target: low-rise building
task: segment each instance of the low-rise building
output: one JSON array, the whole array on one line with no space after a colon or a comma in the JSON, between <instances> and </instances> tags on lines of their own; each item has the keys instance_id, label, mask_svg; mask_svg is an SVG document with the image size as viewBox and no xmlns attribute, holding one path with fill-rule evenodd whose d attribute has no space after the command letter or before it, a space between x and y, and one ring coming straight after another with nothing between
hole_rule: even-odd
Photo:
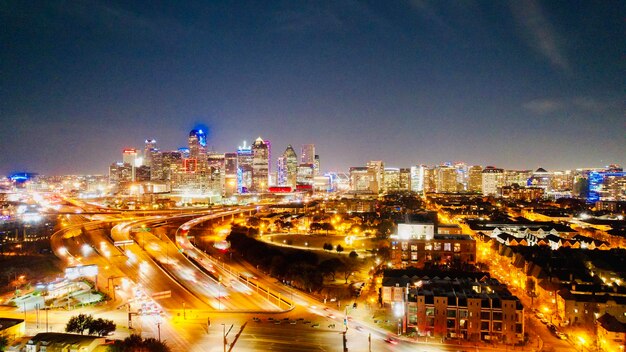
<instances>
[{"instance_id":1,"label":"low-rise building","mask_svg":"<svg viewBox=\"0 0 626 352\"><path fill-rule=\"evenodd\" d=\"M626 325L611 314L605 314L597 319L597 330L596 328L597 335L598 347L600 351L612 352L613 351L624 351L626 347Z\"/></svg>"},{"instance_id":2,"label":"low-rise building","mask_svg":"<svg viewBox=\"0 0 626 352\"><path fill-rule=\"evenodd\" d=\"M25 345L25 352L40 352L63 351L90 352L95 350L99 346L105 344L105 338L103 337L83 335L62 333L39 333L31 338Z\"/></svg>"},{"instance_id":3,"label":"low-rise building","mask_svg":"<svg viewBox=\"0 0 626 352\"><path fill-rule=\"evenodd\" d=\"M517 344L524 341L524 316L523 307L519 299L510 293L506 287L484 273L450 272L435 272L415 270L407 275L406 271L389 271L385 273L380 299L383 304L388 305L401 320L403 332L415 331L420 335L454 338L472 341L490 341L508 344Z\"/></svg>"},{"instance_id":4,"label":"low-rise building","mask_svg":"<svg viewBox=\"0 0 626 352\"><path fill-rule=\"evenodd\" d=\"M24 336L25 332L25 323L23 319L0 318L0 336L6 338L9 342Z\"/></svg>"}]
</instances>

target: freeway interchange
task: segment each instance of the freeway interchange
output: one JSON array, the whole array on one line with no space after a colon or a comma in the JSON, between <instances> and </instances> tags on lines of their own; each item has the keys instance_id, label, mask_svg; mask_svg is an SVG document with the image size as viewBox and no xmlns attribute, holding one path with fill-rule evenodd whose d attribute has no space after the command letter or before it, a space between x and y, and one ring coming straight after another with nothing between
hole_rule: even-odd
<instances>
[{"instance_id":1,"label":"freeway interchange","mask_svg":"<svg viewBox=\"0 0 626 352\"><path fill-rule=\"evenodd\" d=\"M233 208L190 212L174 211L170 213L144 214L140 217L104 212L90 219L83 214L65 214L66 227L54 234L51 240L53 252L69 266L84 265L97 265L99 269L95 283L113 298L107 306L98 308L97 313L117 316L120 333L140 333L145 337L163 338L176 351L343 351L345 347L352 351L379 351L383 350L414 351L416 347L414 343L389 339L387 331L366 324L348 316L347 311L340 307L336 310L325 306L315 298L285 285L259 271L248 263L231 260L226 263L210 256L194 246L187 236L190 229L204 222L217 221L228 221L241 214L248 215L256 212L254 205ZM433 351L462 350L439 344L422 344L419 351ZM110 230L104 224L115 224ZM94 214L98 209L85 209ZM170 230L158 231L162 227Z\"/></svg>"}]
</instances>

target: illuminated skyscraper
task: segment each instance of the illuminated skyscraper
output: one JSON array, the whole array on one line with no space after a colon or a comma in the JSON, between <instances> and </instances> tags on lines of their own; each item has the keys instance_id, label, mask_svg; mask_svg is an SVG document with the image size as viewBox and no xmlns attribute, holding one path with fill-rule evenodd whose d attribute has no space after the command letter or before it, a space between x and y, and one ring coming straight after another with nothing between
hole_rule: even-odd
<instances>
[{"instance_id":1,"label":"illuminated skyscraper","mask_svg":"<svg viewBox=\"0 0 626 352\"><path fill-rule=\"evenodd\" d=\"M297 177L298 161L296 153L292 146L288 145L282 156L278 158L278 186L288 186L293 188L291 189L295 189L296 185Z\"/></svg>"},{"instance_id":2,"label":"illuminated skyscraper","mask_svg":"<svg viewBox=\"0 0 626 352\"><path fill-rule=\"evenodd\" d=\"M410 170L411 178L411 191L415 192L420 193L424 191L424 180L426 165L418 165L416 166L412 166Z\"/></svg>"},{"instance_id":3,"label":"illuminated skyscraper","mask_svg":"<svg viewBox=\"0 0 626 352\"><path fill-rule=\"evenodd\" d=\"M384 181L384 185L383 191L387 193L400 191L400 169L396 168L385 168L383 177Z\"/></svg>"},{"instance_id":4,"label":"illuminated skyscraper","mask_svg":"<svg viewBox=\"0 0 626 352\"><path fill-rule=\"evenodd\" d=\"M456 167L443 165L436 168L436 193L449 193L456 192L458 188L457 175L457 171Z\"/></svg>"},{"instance_id":5,"label":"illuminated skyscraper","mask_svg":"<svg viewBox=\"0 0 626 352\"><path fill-rule=\"evenodd\" d=\"M224 153L224 194L227 198L231 196L237 192L237 153Z\"/></svg>"},{"instance_id":6,"label":"illuminated skyscraper","mask_svg":"<svg viewBox=\"0 0 626 352\"><path fill-rule=\"evenodd\" d=\"M469 166L468 174L468 178L467 191L472 192L482 192L482 172L483 168L479 165L475 165L470 167Z\"/></svg>"},{"instance_id":7,"label":"illuminated skyscraper","mask_svg":"<svg viewBox=\"0 0 626 352\"><path fill-rule=\"evenodd\" d=\"M314 164L315 162L315 145L313 144L303 144L301 148L301 159L300 163L303 164Z\"/></svg>"},{"instance_id":8,"label":"illuminated skyscraper","mask_svg":"<svg viewBox=\"0 0 626 352\"><path fill-rule=\"evenodd\" d=\"M206 136L205 132L201 129L195 129L190 131L188 139L189 153L189 158L194 159L198 159L203 158L206 154Z\"/></svg>"},{"instance_id":9,"label":"illuminated skyscraper","mask_svg":"<svg viewBox=\"0 0 626 352\"><path fill-rule=\"evenodd\" d=\"M153 153L157 152L156 147L156 140L152 139L146 139L145 142L144 146L144 150L143 165L150 167L152 166Z\"/></svg>"},{"instance_id":10,"label":"illuminated skyscraper","mask_svg":"<svg viewBox=\"0 0 626 352\"><path fill-rule=\"evenodd\" d=\"M239 193L246 193L250 190L252 186L253 160L253 155L252 150L250 146L246 146L246 141L244 141L243 146L239 146L237 153L237 188Z\"/></svg>"},{"instance_id":11,"label":"illuminated skyscraper","mask_svg":"<svg viewBox=\"0 0 626 352\"><path fill-rule=\"evenodd\" d=\"M133 148L126 148L124 149L123 150L123 163L131 165L131 181L135 181L135 167L138 166L137 163L137 150Z\"/></svg>"},{"instance_id":12,"label":"illuminated skyscraper","mask_svg":"<svg viewBox=\"0 0 626 352\"><path fill-rule=\"evenodd\" d=\"M499 195L499 190L504 184L504 176L503 169L492 167L494 166L487 166L482 173L482 191L483 195L491 196L495 196Z\"/></svg>"},{"instance_id":13,"label":"illuminated skyscraper","mask_svg":"<svg viewBox=\"0 0 626 352\"><path fill-rule=\"evenodd\" d=\"M383 161L369 161L367 164L367 168L371 170L375 177L374 182L376 183L371 186L371 190L375 193L385 192L385 169Z\"/></svg>"},{"instance_id":14,"label":"illuminated skyscraper","mask_svg":"<svg viewBox=\"0 0 626 352\"><path fill-rule=\"evenodd\" d=\"M268 147L264 140L260 137L255 140L251 148L253 156L252 173L252 192L263 192L267 191L269 180L269 152Z\"/></svg>"}]
</instances>

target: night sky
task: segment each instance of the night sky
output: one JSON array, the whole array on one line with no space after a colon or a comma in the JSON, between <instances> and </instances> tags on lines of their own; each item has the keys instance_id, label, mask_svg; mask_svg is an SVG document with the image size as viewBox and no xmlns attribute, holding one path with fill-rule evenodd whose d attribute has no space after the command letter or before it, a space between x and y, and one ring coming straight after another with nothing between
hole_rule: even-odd
<instances>
[{"instance_id":1,"label":"night sky","mask_svg":"<svg viewBox=\"0 0 626 352\"><path fill-rule=\"evenodd\" d=\"M617 1L363 1L186 1L184 5L174 1L0 1L0 174L21 170L53 175L84 173L106 174L109 164L120 159L123 146L142 147L145 138L155 138L163 151L184 146L189 131L199 123L210 127L208 142L218 152L232 152L244 139L251 143L258 135L271 140L275 158L291 143L299 154L302 143L316 143L323 170L344 170L376 159L395 167L456 161L509 168L557 169L600 166L626 162L625 84L626 80L626 1Z\"/></svg>"}]
</instances>

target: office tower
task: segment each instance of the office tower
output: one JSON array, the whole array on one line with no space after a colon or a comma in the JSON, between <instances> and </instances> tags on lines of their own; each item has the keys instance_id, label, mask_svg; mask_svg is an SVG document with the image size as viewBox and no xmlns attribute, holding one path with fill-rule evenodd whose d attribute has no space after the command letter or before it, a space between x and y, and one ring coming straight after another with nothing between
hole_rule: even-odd
<instances>
[{"instance_id":1,"label":"office tower","mask_svg":"<svg viewBox=\"0 0 626 352\"><path fill-rule=\"evenodd\" d=\"M301 148L301 159L300 163L303 164L314 164L315 162L315 145L313 144L303 144Z\"/></svg>"},{"instance_id":2,"label":"office tower","mask_svg":"<svg viewBox=\"0 0 626 352\"><path fill-rule=\"evenodd\" d=\"M295 190L297 179L298 159L295 151L291 145L288 145L281 157L278 158L277 172L278 184L280 186L288 186Z\"/></svg>"},{"instance_id":3,"label":"office tower","mask_svg":"<svg viewBox=\"0 0 626 352\"><path fill-rule=\"evenodd\" d=\"M472 192L482 192L482 172L483 168L479 165L475 165L468 168L468 176L467 191Z\"/></svg>"},{"instance_id":4,"label":"office tower","mask_svg":"<svg viewBox=\"0 0 626 352\"><path fill-rule=\"evenodd\" d=\"M551 186L551 182L552 174L544 169L539 167L530 177L527 182L527 186L540 188L544 189L545 193L552 191Z\"/></svg>"},{"instance_id":5,"label":"office tower","mask_svg":"<svg viewBox=\"0 0 626 352\"><path fill-rule=\"evenodd\" d=\"M369 193L371 192L378 193L378 187L374 170L368 167L350 167L350 191L358 193Z\"/></svg>"},{"instance_id":6,"label":"office tower","mask_svg":"<svg viewBox=\"0 0 626 352\"><path fill-rule=\"evenodd\" d=\"M374 182L376 183L372 187L372 191L376 193L385 192L385 180L384 173L385 175L384 169L385 171L384 162L382 161L369 161L366 166L371 170L375 177Z\"/></svg>"},{"instance_id":7,"label":"office tower","mask_svg":"<svg viewBox=\"0 0 626 352\"><path fill-rule=\"evenodd\" d=\"M253 162L253 154L252 150L250 146L246 146L246 141L244 141L243 146L239 146L237 150L237 188L239 193L245 193L249 192L252 186Z\"/></svg>"},{"instance_id":8,"label":"office tower","mask_svg":"<svg viewBox=\"0 0 626 352\"><path fill-rule=\"evenodd\" d=\"M183 154L179 151L169 151L160 153L161 155L161 169L162 171L161 176L161 180L166 181L171 181L171 175L172 165L178 164L182 164Z\"/></svg>"},{"instance_id":9,"label":"office tower","mask_svg":"<svg viewBox=\"0 0 626 352\"><path fill-rule=\"evenodd\" d=\"M138 155L137 154L137 150L133 148L127 148L123 149L123 163L125 163L129 164L133 166L137 166L136 164Z\"/></svg>"},{"instance_id":10,"label":"office tower","mask_svg":"<svg viewBox=\"0 0 626 352\"><path fill-rule=\"evenodd\" d=\"M424 171L427 167L424 165L417 165L410 168L411 186L411 191L415 192L420 193L424 191Z\"/></svg>"},{"instance_id":11,"label":"office tower","mask_svg":"<svg viewBox=\"0 0 626 352\"><path fill-rule=\"evenodd\" d=\"M384 178L383 192L387 193L394 192L398 192L400 189L400 168L384 168L384 173L383 180Z\"/></svg>"},{"instance_id":12,"label":"office tower","mask_svg":"<svg viewBox=\"0 0 626 352\"><path fill-rule=\"evenodd\" d=\"M268 152L268 158L269 162L268 167L268 174L269 176L272 172L272 148L271 141L269 140L264 140L265 145L266 144Z\"/></svg>"},{"instance_id":13,"label":"office tower","mask_svg":"<svg viewBox=\"0 0 626 352\"><path fill-rule=\"evenodd\" d=\"M589 173L588 180L588 194L587 201L590 203L594 203L598 201L612 201L621 202L626 201L626 172L618 171L620 169L616 167L615 168L611 168L607 171L593 171Z\"/></svg>"},{"instance_id":14,"label":"office tower","mask_svg":"<svg viewBox=\"0 0 626 352\"><path fill-rule=\"evenodd\" d=\"M151 169L149 166L143 165L142 166L136 167L135 170L135 181L140 182L146 181L150 181L151 179Z\"/></svg>"},{"instance_id":15,"label":"office tower","mask_svg":"<svg viewBox=\"0 0 626 352\"><path fill-rule=\"evenodd\" d=\"M314 172L316 176L320 174L320 159L319 155L316 154L314 158Z\"/></svg>"},{"instance_id":16,"label":"office tower","mask_svg":"<svg viewBox=\"0 0 626 352\"><path fill-rule=\"evenodd\" d=\"M400 168L399 175L399 190L404 192L406 191L410 191L411 189L411 177L410 168Z\"/></svg>"},{"instance_id":17,"label":"office tower","mask_svg":"<svg viewBox=\"0 0 626 352\"><path fill-rule=\"evenodd\" d=\"M131 165L131 181L135 181L135 168L137 165L137 150L133 148L127 148L123 149L123 163Z\"/></svg>"},{"instance_id":18,"label":"office tower","mask_svg":"<svg viewBox=\"0 0 626 352\"><path fill-rule=\"evenodd\" d=\"M454 164L454 168L456 169L457 179L457 191L463 191L467 190L467 189L468 167L466 163L462 162L458 162Z\"/></svg>"},{"instance_id":19,"label":"office tower","mask_svg":"<svg viewBox=\"0 0 626 352\"><path fill-rule=\"evenodd\" d=\"M456 167L443 165L436 168L436 193L452 193L457 191L458 187L457 171Z\"/></svg>"},{"instance_id":20,"label":"office tower","mask_svg":"<svg viewBox=\"0 0 626 352\"><path fill-rule=\"evenodd\" d=\"M224 153L224 196L229 197L237 192L237 167L238 169L237 160L237 153Z\"/></svg>"},{"instance_id":21,"label":"office tower","mask_svg":"<svg viewBox=\"0 0 626 352\"><path fill-rule=\"evenodd\" d=\"M504 184L504 176L503 169L492 167L494 166L487 166L482 173L482 191L483 195L491 196L495 196L499 195L499 190Z\"/></svg>"},{"instance_id":22,"label":"office tower","mask_svg":"<svg viewBox=\"0 0 626 352\"><path fill-rule=\"evenodd\" d=\"M297 169L296 182L296 188L298 185L302 185L313 186L314 171L315 172L314 168L314 164L308 163L303 163L298 165Z\"/></svg>"},{"instance_id":23,"label":"office tower","mask_svg":"<svg viewBox=\"0 0 626 352\"><path fill-rule=\"evenodd\" d=\"M429 167L425 167L423 171L424 171L424 193L431 193L436 191L436 169L434 168Z\"/></svg>"},{"instance_id":24,"label":"office tower","mask_svg":"<svg viewBox=\"0 0 626 352\"><path fill-rule=\"evenodd\" d=\"M194 159L198 159L203 158L206 154L206 136L205 132L201 129L195 129L190 131L188 139L189 154L189 158Z\"/></svg>"},{"instance_id":25,"label":"office tower","mask_svg":"<svg viewBox=\"0 0 626 352\"><path fill-rule=\"evenodd\" d=\"M110 165L109 170L109 185L116 187L118 192L127 189L132 181L133 173L133 168L131 164L121 162L117 162Z\"/></svg>"},{"instance_id":26,"label":"office tower","mask_svg":"<svg viewBox=\"0 0 626 352\"><path fill-rule=\"evenodd\" d=\"M156 151L156 140L152 139L146 139L144 143L144 150L143 165L150 167L152 167L152 163L153 155Z\"/></svg>"},{"instance_id":27,"label":"office tower","mask_svg":"<svg viewBox=\"0 0 626 352\"><path fill-rule=\"evenodd\" d=\"M532 176L533 172L530 170L504 170L504 186L514 186L516 185L521 187L525 187L528 183L528 179Z\"/></svg>"},{"instance_id":28,"label":"office tower","mask_svg":"<svg viewBox=\"0 0 626 352\"><path fill-rule=\"evenodd\" d=\"M224 194L225 189L224 187L226 178L225 177L225 154L215 153L209 153L207 157L208 170L207 168L210 195L211 194L218 198Z\"/></svg>"},{"instance_id":29,"label":"office tower","mask_svg":"<svg viewBox=\"0 0 626 352\"><path fill-rule=\"evenodd\" d=\"M256 192L263 192L267 191L269 180L268 176L269 166L269 152L268 147L264 140L260 137L255 140L251 148L253 156L252 171L252 187L251 191Z\"/></svg>"}]
</instances>

